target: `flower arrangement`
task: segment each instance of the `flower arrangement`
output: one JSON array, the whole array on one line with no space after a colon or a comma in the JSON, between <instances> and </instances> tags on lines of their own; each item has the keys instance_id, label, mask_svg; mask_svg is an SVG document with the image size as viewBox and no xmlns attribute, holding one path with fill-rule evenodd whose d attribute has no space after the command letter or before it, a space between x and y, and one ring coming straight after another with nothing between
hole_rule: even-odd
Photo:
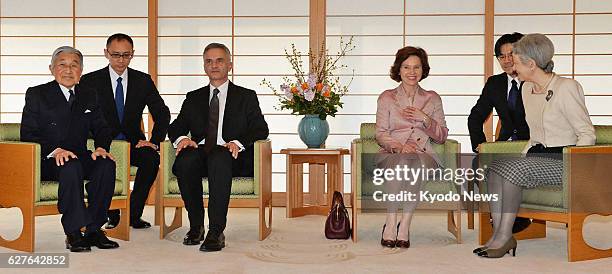
<instances>
[{"instance_id":1,"label":"flower arrangement","mask_svg":"<svg viewBox=\"0 0 612 274\"><path fill-rule=\"evenodd\" d=\"M337 70L348 67L344 64L340 65L338 61L354 48L352 36L346 44L341 38L340 43L340 48L336 55L330 56L324 44L317 55L313 54L312 50L309 51L309 58L311 67L310 73L306 74L303 65L302 58L302 53L296 49L295 45L291 43L291 54L285 48L285 55L291 65L294 72L294 79L293 80L286 76L282 78L283 82L280 86L280 92L266 79L262 80L261 85L266 86L272 90L274 95L279 96L279 110L290 109L293 114L301 115L310 114L318 115L321 120L325 120L327 115L334 116L343 104L340 99L344 95L348 92L348 87L352 81L352 77L348 84L344 85L340 83L340 77L335 74Z\"/></svg>"}]
</instances>

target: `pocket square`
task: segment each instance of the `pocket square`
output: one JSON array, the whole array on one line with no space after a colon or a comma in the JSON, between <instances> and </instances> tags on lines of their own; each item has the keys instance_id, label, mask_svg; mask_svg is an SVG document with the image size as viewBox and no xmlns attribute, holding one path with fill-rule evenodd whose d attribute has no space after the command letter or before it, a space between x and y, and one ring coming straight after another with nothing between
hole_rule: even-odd
<instances>
[{"instance_id":1,"label":"pocket square","mask_svg":"<svg viewBox=\"0 0 612 274\"><path fill-rule=\"evenodd\" d=\"M87 114L85 113L89 113L92 111L88 109L87 110L86 109L84 113Z\"/></svg>"}]
</instances>

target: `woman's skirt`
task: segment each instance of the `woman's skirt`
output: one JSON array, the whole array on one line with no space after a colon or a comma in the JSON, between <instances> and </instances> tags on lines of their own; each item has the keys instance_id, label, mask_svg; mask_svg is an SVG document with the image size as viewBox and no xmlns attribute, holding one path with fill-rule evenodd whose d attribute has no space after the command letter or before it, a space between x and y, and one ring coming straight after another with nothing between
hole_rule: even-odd
<instances>
[{"instance_id":1,"label":"woman's skirt","mask_svg":"<svg viewBox=\"0 0 612 274\"><path fill-rule=\"evenodd\" d=\"M492 172L498 175L513 184L525 188L534 188L543 185L558 185L562 184L563 176L563 161L561 152L562 148L555 151L556 153L543 154L533 151L537 149L530 149L526 158L519 158L499 159L492 161L486 172L487 176Z\"/></svg>"}]
</instances>

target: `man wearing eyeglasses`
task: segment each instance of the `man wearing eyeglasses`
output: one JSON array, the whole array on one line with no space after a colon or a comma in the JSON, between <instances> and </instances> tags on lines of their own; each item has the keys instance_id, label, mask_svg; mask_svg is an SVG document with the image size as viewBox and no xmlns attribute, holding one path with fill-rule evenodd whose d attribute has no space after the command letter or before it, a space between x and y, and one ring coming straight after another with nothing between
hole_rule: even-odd
<instances>
[{"instance_id":1,"label":"man wearing eyeglasses","mask_svg":"<svg viewBox=\"0 0 612 274\"><path fill-rule=\"evenodd\" d=\"M109 65L101 69L87 74L82 77L80 83L96 89L104 116L112 131L113 138L117 140L125 140L131 142L130 159L131 165L138 167L130 200L130 224L133 228L140 229L152 227L149 222L142 220L143 209L151 187L157 175L160 161L158 151L160 142L164 140L170 120L170 113L149 74L128 67L134 55L132 38L126 34L118 33L112 35L108 38L104 52L105 56L109 61ZM146 139L141 127L143 112L145 105L154 119L154 126L149 140ZM120 220L120 210L111 210L106 228L110 229L116 227Z\"/></svg>"},{"instance_id":2,"label":"man wearing eyeglasses","mask_svg":"<svg viewBox=\"0 0 612 274\"><path fill-rule=\"evenodd\" d=\"M495 108L501 122L501 129L496 139L498 141L528 140L530 136L528 126L525 117L525 113L521 93L522 81L518 79L517 74L513 67L514 64L512 54L513 48L513 44L522 38L523 34L515 32L515 33L502 35L496 42L494 47L495 55L503 71L502 73L489 77L476 104L471 110L468 120L468 127L473 151L478 153L478 146L487 141L483 129L483 124ZM519 232L525 229L530 225L531 221L525 218L517 217L513 229L513 233ZM474 158L473 167L476 168L478 164L478 157Z\"/></svg>"}]
</instances>

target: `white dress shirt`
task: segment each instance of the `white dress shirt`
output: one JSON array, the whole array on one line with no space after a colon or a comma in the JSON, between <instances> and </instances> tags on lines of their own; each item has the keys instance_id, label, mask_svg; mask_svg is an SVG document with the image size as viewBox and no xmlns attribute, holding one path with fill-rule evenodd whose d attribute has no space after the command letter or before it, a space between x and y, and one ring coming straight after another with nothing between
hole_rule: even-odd
<instances>
[{"instance_id":1,"label":"white dress shirt","mask_svg":"<svg viewBox=\"0 0 612 274\"><path fill-rule=\"evenodd\" d=\"M127 95L128 79L128 72L127 74L128 69L126 68L122 74L123 75L120 75L109 66L109 70L112 88L113 94L113 98L115 98L117 85L118 85L117 80L120 77L122 77L123 94L124 104L125 106L125 100Z\"/></svg>"}]
</instances>

